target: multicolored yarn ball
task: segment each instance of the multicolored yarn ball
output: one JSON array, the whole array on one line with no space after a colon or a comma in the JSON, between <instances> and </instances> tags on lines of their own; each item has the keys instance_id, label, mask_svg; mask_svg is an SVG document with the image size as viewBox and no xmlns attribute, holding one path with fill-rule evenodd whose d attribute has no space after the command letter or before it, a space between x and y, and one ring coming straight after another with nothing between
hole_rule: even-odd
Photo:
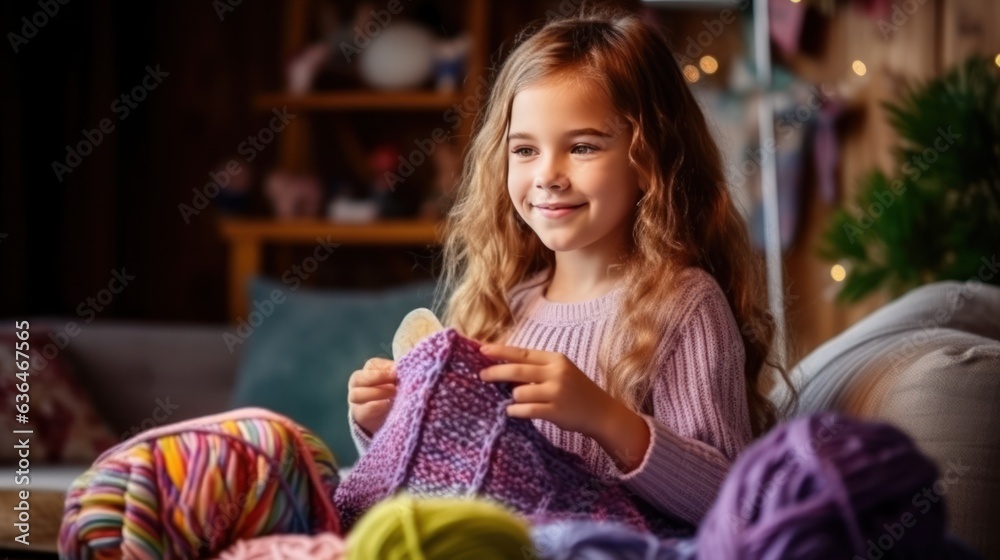
<instances>
[{"instance_id":1,"label":"multicolored yarn ball","mask_svg":"<svg viewBox=\"0 0 1000 560\"><path fill-rule=\"evenodd\" d=\"M74 481L67 494L59 541L59 552L62 558L128 558L145 559L206 557L217 554L238 540L279 533L310 534L321 532L342 533L338 514L330 501L339 481L335 459L327 447L310 432L285 417L263 409L249 408L198 418L143 432L103 453L86 472Z\"/></svg>"},{"instance_id":2,"label":"multicolored yarn ball","mask_svg":"<svg viewBox=\"0 0 1000 560\"><path fill-rule=\"evenodd\" d=\"M919 499L937 481L938 468L902 430L885 423L861 421L830 412L785 422L743 452L734 465L696 536L700 558L780 559L845 558L940 558L944 546L945 510L943 498Z\"/></svg>"},{"instance_id":3,"label":"multicolored yarn ball","mask_svg":"<svg viewBox=\"0 0 1000 560\"><path fill-rule=\"evenodd\" d=\"M478 343L449 328L426 337L396 363L399 381L395 403L381 429L376 433L369 448L338 488L334 499L348 530L367 510L401 490L420 496L446 497L481 496L499 502L536 523L563 519L619 521L641 531L650 530L664 537L692 534L690 528L666 517L616 483L596 478L579 456L559 448L546 439L529 420L509 417L505 408L513 401L507 389L479 379L479 370L499 362L480 353Z\"/></svg>"},{"instance_id":4,"label":"multicolored yarn ball","mask_svg":"<svg viewBox=\"0 0 1000 560\"><path fill-rule=\"evenodd\" d=\"M332 533L321 533L316 535L274 535L240 540L220 554L216 560L279 560L298 559L321 560L343 560L345 548L343 540L338 536Z\"/></svg>"},{"instance_id":5,"label":"multicolored yarn ball","mask_svg":"<svg viewBox=\"0 0 1000 560\"><path fill-rule=\"evenodd\" d=\"M680 539L660 539L650 533L637 531L627 526L616 523L583 521L560 521L531 527L532 538L538 557L544 560L694 560L697 556L694 538Z\"/></svg>"},{"instance_id":6,"label":"multicolored yarn ball","mask_svg":"<svg viewBox=\"0 0 1000 560\"><path fill-rule=\"evenodd\" d=\"M405 493L383 501L369 511L355 526L346 539L347 551L346 560L518 560L535 557L527 523L502 506L482 499L468 498L417 498Z\"/></svg>"}]
</instances>

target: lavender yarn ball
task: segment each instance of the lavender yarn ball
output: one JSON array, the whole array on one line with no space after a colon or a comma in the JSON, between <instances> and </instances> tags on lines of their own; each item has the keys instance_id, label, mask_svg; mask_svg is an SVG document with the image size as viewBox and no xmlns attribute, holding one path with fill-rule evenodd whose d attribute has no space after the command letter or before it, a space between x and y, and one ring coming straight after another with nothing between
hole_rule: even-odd
<instances>
[{"instance_id":1,"label":"lavender yarn ball","mask_svg":"<svg viewBox=\"0 0 1000 560\"><path fill-rule=\"evenodd\" d=\"M700 558L785 559L875 557L885 560L896 558L940 558L944 547L945 511L944 498L933 491L939 468L900 429L885 423L857 420L833 413L824 413L785 422L744 451L733 466L717 498L698 530L697 541Z\"/></svg>"},{"instance_id":2,"label":"lavender yarn ball","mask_svg":"<svg viewBox=\"0 0 1000 560\"><path fill-rule=\"evenodd\" d=\"M661 539L648 532L641 532L621 523L570 520L551 522L531 527L532 540L539 557L545 560L692 560L696 557L694 539Z\"/></svg>"}]
</instances>

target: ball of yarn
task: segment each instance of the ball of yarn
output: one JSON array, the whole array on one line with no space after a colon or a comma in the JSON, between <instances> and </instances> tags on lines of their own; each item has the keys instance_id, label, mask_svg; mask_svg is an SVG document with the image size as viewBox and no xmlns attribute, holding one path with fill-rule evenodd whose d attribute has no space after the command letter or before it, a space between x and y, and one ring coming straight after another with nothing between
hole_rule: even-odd
<instances>
[{"instance_id":1,"label":"ball of yarn","mask_svg":"<svg viewBox=\"0 0 1000 560\"><path fill-rule=\"evenodd\" d=\"M194 558L215 555L238 540L277 533L308 534L326 531L340 532L339 515L330 501L338 481L336 462L327 447L313 435L289 419L263 409L248 408L173 424L144 432L106 451L87 471L73 482L67 494L58 546L61 558Z\"/></svg>"},{"instance_id":2,"label":"ball of yarn","mask_svg":"<svg viewBox=\"0 0 1000 560\"><path fill-rule=\"evenodd\" d=\"M347 560L410 560L414 559L435 560L500 560L532 558L533 548L526 523L502 506L479 498L417 498L410 495L402 494L382 501L366 513L357 523L347 537Z\"/></svg>"},{"instance_id":3,"label":"ball of yarn","mask_svg":"<svg viewBox=\"0 0 1000 560\"><path fill-rule=\"evenodd\" d=\"M699 555L707 558L782 559L850 557L854 555L885 558L937 558L944 537L945 513L943 497L923 498L937 480L938 469L902 430L885 423L861 421L830 412L782 423L740 455L697 533Z\"/></svg>"},{"instance_id":4,"label":"ball of yarn","mask_svg":"<svg viewBox=\"0 0 1000 560\"><path fill-rule=\"evenodd\" d=\"M327 560L343 560L344 544L340 537L332 533L322 533L317 535L274 535L240 540L220 554L216 560L277 560L296 559Z\"/></svg>"},{"instance_id":5,"label":"ball of yarn","mask_svg":"<svg viewBox=\"0 0 1000 560\"><path fill-rule=\"evenodd\" d=\"M661 539L648 532L641 532L621 523L589 521L562 520L531 527L531 534L538 556L545 560L692 560L697 557L694 539Z\"/></svg>"}]
</instances>

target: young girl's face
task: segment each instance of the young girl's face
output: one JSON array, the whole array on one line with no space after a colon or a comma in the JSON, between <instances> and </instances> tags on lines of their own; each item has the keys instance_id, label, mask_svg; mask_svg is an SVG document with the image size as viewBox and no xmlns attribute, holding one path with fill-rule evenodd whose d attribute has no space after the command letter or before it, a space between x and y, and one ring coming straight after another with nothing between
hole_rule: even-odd
<instances>
[{"instance_id":1,"label":"young girl's face","mask_svg":"<svg viewBox=\"0 0 1000 560\"><path fill-rule=\"evenodd\" d=\"M583 87L580 82L563 79L548 79L519 91L513 101L508 140L508 191L518 213L550 250L561 252L584 249L599 251L613 259L631 228L631 217L640 194L635 174L629 164L628 156L631 128L605 97L592 88Z\"/></svg>"}]
</instances>

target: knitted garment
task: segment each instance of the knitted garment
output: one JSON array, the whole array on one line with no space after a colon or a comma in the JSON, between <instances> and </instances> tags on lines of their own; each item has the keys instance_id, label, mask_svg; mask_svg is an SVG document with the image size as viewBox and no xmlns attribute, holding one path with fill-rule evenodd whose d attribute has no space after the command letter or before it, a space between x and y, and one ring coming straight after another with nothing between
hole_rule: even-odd
<instances>
[{"instance_id":1,"label":"knitted garment","mask_svg":"<svg viewBox=\"0 0 1000 560\"><path fill-rule=\"evenodd\" d=\"M330 500L339 481L337 466L329 449L310 432L283 416L259 408L245 408L226 413L193 419L140 433L103 453L86 472L73 482L67 495L58 546L62 558L130 558L145 559L206 557L218 553L238 540L277 533L309 534L326 531L340 533L339 517Z\"/></svg>"},{"instance_id":2,"label":"knitted garment","mask_svg":"<svg viewBox=\"0 0 1000 560\"><path fill-rule=\"evenodd\" d=\"M591 438L560 428L547 420L535 419L531 422L553 445L582 457L591 472L607 480L617 481L643 500L694 525L700 521L713 502L733 460L752 440L745 386L745 352L739 328L721 287L707 271L692 267L678 276L676 297L661 307L671 317L662 336L653 362L657 372L653 380L648 410L642 416L650 430L651 442L637 469L623 474L612 457ZM594 299L575 303L552 302L545 297L547 268L511 289L510 302L517 323L503 344L562 353L598 385L607 389L607 382L597 360L600 342L615 332L621 305L622 286ZM371 438L350 419L353 437L362 455ZM620 349L610 347L612 363L620 358Z\"/></svg>"},{"instance_id":3,"label":"knitted garment","mask_svg":"<svg viewBox=\"0 0 1000 560\"><path fill-rule=\"evenodd\" d=\"M416 496L483 496L503 504L536 522L572 519L615 520L640 530L651 530L668 536L677 532L672 523L641 502L634 502L619 485L608 484L590 475L580 457L552 446L527 420L508 417L505 407L513 401L505 388L479 380L479 370L501 362L480 354L478 343L449 328L426 338L397 362L399 384L395 404L367 451L336 490L335 501L348 530L365 512L381 500L403 489Z\"/></svg>"}]
</instances>

